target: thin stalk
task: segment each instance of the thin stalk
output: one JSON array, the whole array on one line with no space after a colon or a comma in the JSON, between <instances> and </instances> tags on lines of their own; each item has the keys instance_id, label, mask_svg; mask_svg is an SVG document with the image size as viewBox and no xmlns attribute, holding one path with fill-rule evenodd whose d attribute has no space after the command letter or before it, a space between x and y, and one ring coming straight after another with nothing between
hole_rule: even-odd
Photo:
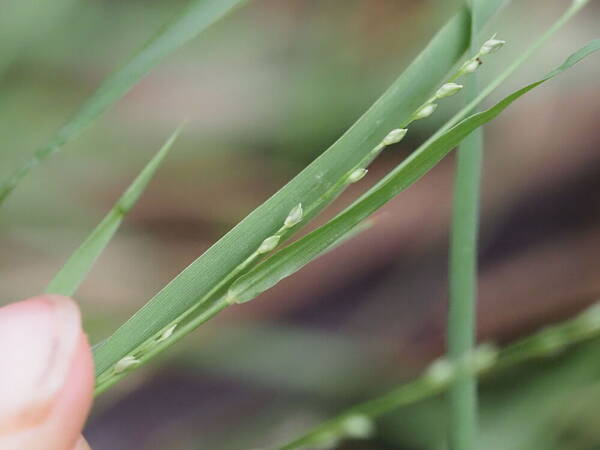
<instances>
[{"instance_id":1,"label":"thin stalk","mask_svg":"<svg viewBox=\"0 0 600 450\"><path fill-rule=\"evenodd\" d=\"M421 376L398 387L383 395L351 407L329 420L318 425L302 435L284 444L273 448L279 450L293 450L314 448L325 443L338 442L347 438L357 437L348 423L357 423L357 418L361 418L363 424L395 410L400 407L416 403L439 394L449 388L461 374L466 373L475 376L497 373L536 358L551 357L573 345L600 337L600 304L595 304L577 316L559 324L551 326L507 346L499 351L485 344L469 352L460 361L456 362L442 358L431 363Z\"/></svg>"},{"instance_id":2,"label":"thin stalk","mask_svg":"<svg viewBox=\"0 0 600 450\"><path fill-rule=\"evenodd\" d=\"M477 250L481 172L483 153L483 130L481 126L468 136L458 150L452 216L449 269L449 299L447 349L449 359L458 364L474 347L476 335L477 261ZM477 381L473 374L462 370L456 377L449 389L449 441L451 450L474 450L476 438L477 420ZM476 0L471 0L471 34L470 49L472 54L476 51L478 27L476 19ZM479 86L477 73L473 73L471 79L466 88L466 104L477 98Z\"/></svg>"},{"instance_id":3,"label":"thin stalk","mask_svg":"<svg viewBox=\"0 0 600 450\"><path fill-rule=\"evenodd\" d=\"M483 154L483 129L479 128L466 138L457 153L457 165L455 177L454 202L451 229L449 271L448 353L450 358L455 361L459 360L473 348L476 336L477 260L477 246L479 223L479 209L481 174ZM466 373L457 377L450 388L448 397L450 406L449 423L449 440L451 450L470 450L475 449L477 413L477 380L471 375ZM549 38L586 4L589 0L576 0L557 22L485 89L478 94L478 84L475 72L470 84L465 88L467 103L463 110L439 131L449 128L465 113L473 111L478 103L493 90ZM476 0L471 0L471 52L476 51L474 38L478 32L478 25L474 19L473 8Z\"/></svg>"}]
</instances>

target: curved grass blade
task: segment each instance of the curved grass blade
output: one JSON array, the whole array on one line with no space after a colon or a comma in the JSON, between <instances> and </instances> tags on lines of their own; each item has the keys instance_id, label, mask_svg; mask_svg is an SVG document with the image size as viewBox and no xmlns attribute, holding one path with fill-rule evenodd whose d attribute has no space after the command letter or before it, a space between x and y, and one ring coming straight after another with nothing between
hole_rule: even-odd
<instances>
[{"instance_id":1,"label":"curved grass blade","mask_svg":"<svg viewBox=\"0 0 600 450\"><path fill-rule=\"evenodd\" d=\"M459 61L468 48L469 33L465 26L468 22L468 11L463 7L437 34L427 47L369 110L342 136L325 152L278 192L249 215L174 279L111 336L95 347L96 377L103 376L110 372L115 363L156 336L167 326L195 307L209 293L255 251L263 240L272 235L279 229L289 211L301 201L308 211L303 220L303 225L327 205L318 200L349 170L356 166L374 146L378 144L389 131L408 120L417 107L423 103L440 84L444 78ZM505 0L501 0L486 8L482 20L487 22Z\"/></svg>"},{"instance_id":2,"label":"curved grass blade","mask_svg":"<svg viewBox=\"0 0 600 450\"><path fill-rule=\"evenodd\" d=\"M67 143L74 139L97 118L122 97L139 81L168 55L216 22L236 7L242 4L246 0L192 0L188 5L176 18L166 25L151 39L121 68L108 77L102 84L80 108L68 123L61 127L46 145L38 149L31 158L0 186L0 205L5 200L23 178L38 164L58 151Z\"/></svg>"},{"instance_id":3,"label":"curved grass blade","mask_svg":"<svg viewBox=\"0 0 600 450\"><path fill-rule=\"evenodd\" d=\"M100 223L70 257L46 288L47 293L69 296L73 295L97 259L108 244L118 229L124 218L137 201L163 161L181 131L181 125L168 139L162 147L150 161L118 200L113 207Z\"/></svg>"},{"instance_id":4,"label":"curved grass blade","mask_svg":"<svg viewBox=\"0 0 600 450\"><path fill-rule=\"evenodd\" d=\"M600 49L600 40L594 40L570 56L563 64L540 80L513 93L491 108L483 112L472 115L438 137L425 143L389 174L356 202L325 225L307 235L279 252L238 279L230 288L230 296L240 303L251 300L286 277L296 272L343 235L403 190L419 179L475 129L492 120L517 99L575 64L590 54Z\"/></svg>"}]
</instances>

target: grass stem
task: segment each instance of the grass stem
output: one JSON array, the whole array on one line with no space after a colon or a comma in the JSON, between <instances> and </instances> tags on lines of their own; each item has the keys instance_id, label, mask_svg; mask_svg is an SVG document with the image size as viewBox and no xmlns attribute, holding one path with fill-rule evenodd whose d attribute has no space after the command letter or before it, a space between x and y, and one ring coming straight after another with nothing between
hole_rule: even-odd
<instances>
[{"instance_id":1,"label":"grass stem","mask_svg":"<svg viewBox=\"0 0 600 450\"><path fill-rule=\"evenodd\" d=\"M286 443L273 448L279 450L294 450L314 448L325 442L338 441L353 437L347 433L346 423L349 418L360 417L372 420L391 412L398 408L416 403L439 394L450 388L462 374L466 373L474 377L491 374L496 374L533 359L556 356L560 352L574 345L600 337L600 302L590 307L578 315L562 323L547 327L532 335L517 341L497 351L492 347L485 344L468 352L459 363L443 358L433 361L421 376L403 384L380 396L351 407L327 421L320 424Z\"/></svg>"},{"instance_id":2,"label":"grass stem","mask_svg":"<svg viewBox=\"0 0 600 450\"><path fill-rule=\"evenodd\" d=\"M483 128L478 128L464 140L458 151L453 203L450 245L449 278L449 300L447 348L449 360L458 365L473 349L476 335L477 259L477 245L479 222L479 207L481 168L483 153ZM477 421L477 381L472 372L462 370L457 375L450 387L448 395L450 412L449 417L449 441L451 450L474 450L475 446ZM476 37L478 32L477 13L477 0L471 0L471 35L470 48L472 54L477 51ZM466 104L477 98L478 92L477 73L473 73L465 89L466 95Z\"/></svg>"}]
</instances>

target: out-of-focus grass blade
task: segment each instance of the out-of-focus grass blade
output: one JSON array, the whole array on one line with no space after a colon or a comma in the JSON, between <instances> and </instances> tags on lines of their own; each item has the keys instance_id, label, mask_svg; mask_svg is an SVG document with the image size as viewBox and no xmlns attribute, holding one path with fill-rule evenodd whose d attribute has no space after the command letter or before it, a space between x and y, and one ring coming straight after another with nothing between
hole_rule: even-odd
<instances>
[{"instance_id":1,"label":"out-of-focus grass blade","mask_svg":"<svg viewBox=\"0 0 600 450\"><path fill-rule=\"evenodd\" d=\"M31 158L0 186L0 205L17 185L36 165L56 152L67 143L75 138L106 110L114 104L164 58L224 16L234 8L247 0L192 0L184 10L173 20L161 29L150 41L121 68L108 77L103 83L80 108L68 123L61 127L46 145L38 149Z\"/></svg>"},{"instance_id":2,"label":"out-of-focus grass blade","mask_svg":"<svg viewBox=\"0 0 600 450\"><path fill-rule=\"evenodd\" d=\"M37 41L65 19L67 15L75 5L79 4L79 0L58 0L50 2L42 2L34 0L3 0L2 5L2 13L0 17L0 30L2 30L2 37L0 41L0 82L7 70L20 53L22 49L31 43Z\"/></svg>"},{"instance_id":3,"label":"out-of-focus grass blade","mask_svg":"<svg viewBox=\"0 0 600 450\"><path fill-rule=\"evenodd\" d=\"M47 293L58 294L69 296L73 295L97 259L108 244L119 227L124 217L137 201L163 161L181 131L181 125L168 139L162 147L146 166L118 200L109 212L82 244L70 257L48 286L46 290Z\"/></svg>"},{"instance_id":4,"label":"out-of-focus grass blade","mask_svg":"<svg viewBox=\"0 0 600 450\"><path fill-rule=\"evenodd\" d=\"M96 374L100 376L112 368L115 363L143 344L196 305L207 293L230 273L256 249L264 239L276 232L283 222L290 210L300 202L310 214L306 214L304 224L327 204L316 206L324 193L349 170L361 161L365 156L387 133L407 120L441 83L467 50L469 39L469 13L464 7L437 34L426 48L370 109L342 136L325 152L278 192L248 216L174 279L111 336L95 347ZM491 2L483 13L483 22L487 21L505 0Z\"/></svg>"},{"instance_id":5,"label":"out-of-focus grass blade","mask_svg":"<svg viewBox=\"0 0 600 450\"><path fill-rule=\"evenodd\" d=\"M338 239L400 192L419 179L475 129L492 120L513 102L523 95L572 66L590 54L600 49L600 40L594 40L569 57L563 64L542 79L519 90L504 99L493 107L483 112L472 115L438 137L422 146L356 202L328 223L282 250L238 279L230 288L230 293L239 303L251 300L286 277L294 273L312 260Z\"/></svg>"}]
</instances>

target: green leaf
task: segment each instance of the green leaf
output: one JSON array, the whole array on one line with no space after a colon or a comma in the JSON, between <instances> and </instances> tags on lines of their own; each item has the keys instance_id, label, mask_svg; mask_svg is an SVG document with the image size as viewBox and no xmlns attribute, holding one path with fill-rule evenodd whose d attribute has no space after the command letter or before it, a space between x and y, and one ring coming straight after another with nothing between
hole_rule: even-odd
<instances>
[{"instance_id":1,"label":"green leaf","mask_svg":"<svg viewBox=\"0 0 600 450\"><path fill-rule=\"evenodd\" d=\"M113 237L122 222L124 217L131 209L137 201L163 161L181 131L181 125L169 138L118 200L113 207L100 223L70 257L48 286L46 290L47 293L69 296L73 295L97 259Z\"/></svg>"},{"instance_id":2,"label":"green leaf","mask_svg":"<svg viewBox=\"0 0 600 450\"><path fill-rule=\"evenodd\" d=\"M193 308L256 250L262 241L276 232L291 209L301 202L306 210L304 224L327 205L320 200L342 176L362 160L377 143L391 130L408 120L417 107L421 105L440 84L446 75L457 63L468 48L469 36L468 26L469 16L466 8L462 8L437 34L427 47L369 110L342 136L325 152L272 197L249 215L174 279L111 336L95 348L96 374L100 376L107 373L117 361L141 346L171 323ZM487 8L483 20L487 21L498 7L499 3Z\"/></svg>"},{"instance_id":3,"label":"green leaf","mask_svg":"<svg viewBox=\"0 0 600 450\"><path fill-rule=\"evenodd\" d=\"M45 146L38 149L31 158L0 186L0 205L5 200L32 168L61 149L66 144L76 138L96 119L130 90L140 80L167 56L223 17L234 8L241 4L246 0L192 0L184 10L173 20L166 25L151 39L121 68L108 77L103 83L79 109L68 123L61 127Z\"/></svg>"},{"instance_id":4,"label":"green leaf","mask_svg":"<svg viewBox=\"0 0 600 450\"><path fill-rule=\"evenodd\" d=\"M493 119L512 103L523 95L572 66L590 54L600 49L600 40L594 40L569 57L563 64L542 79L513 93L491 108L483 112L472 115L438 137L426 142L402 163L356 202L325 225L307 235L279 252L238 279L230 288L230 297L235 298L238 303L249 301L276 284L282 279L294 273L312 260L325 249L388 201L419 179L474 130Z\"/></svg>"}]
</instances>

